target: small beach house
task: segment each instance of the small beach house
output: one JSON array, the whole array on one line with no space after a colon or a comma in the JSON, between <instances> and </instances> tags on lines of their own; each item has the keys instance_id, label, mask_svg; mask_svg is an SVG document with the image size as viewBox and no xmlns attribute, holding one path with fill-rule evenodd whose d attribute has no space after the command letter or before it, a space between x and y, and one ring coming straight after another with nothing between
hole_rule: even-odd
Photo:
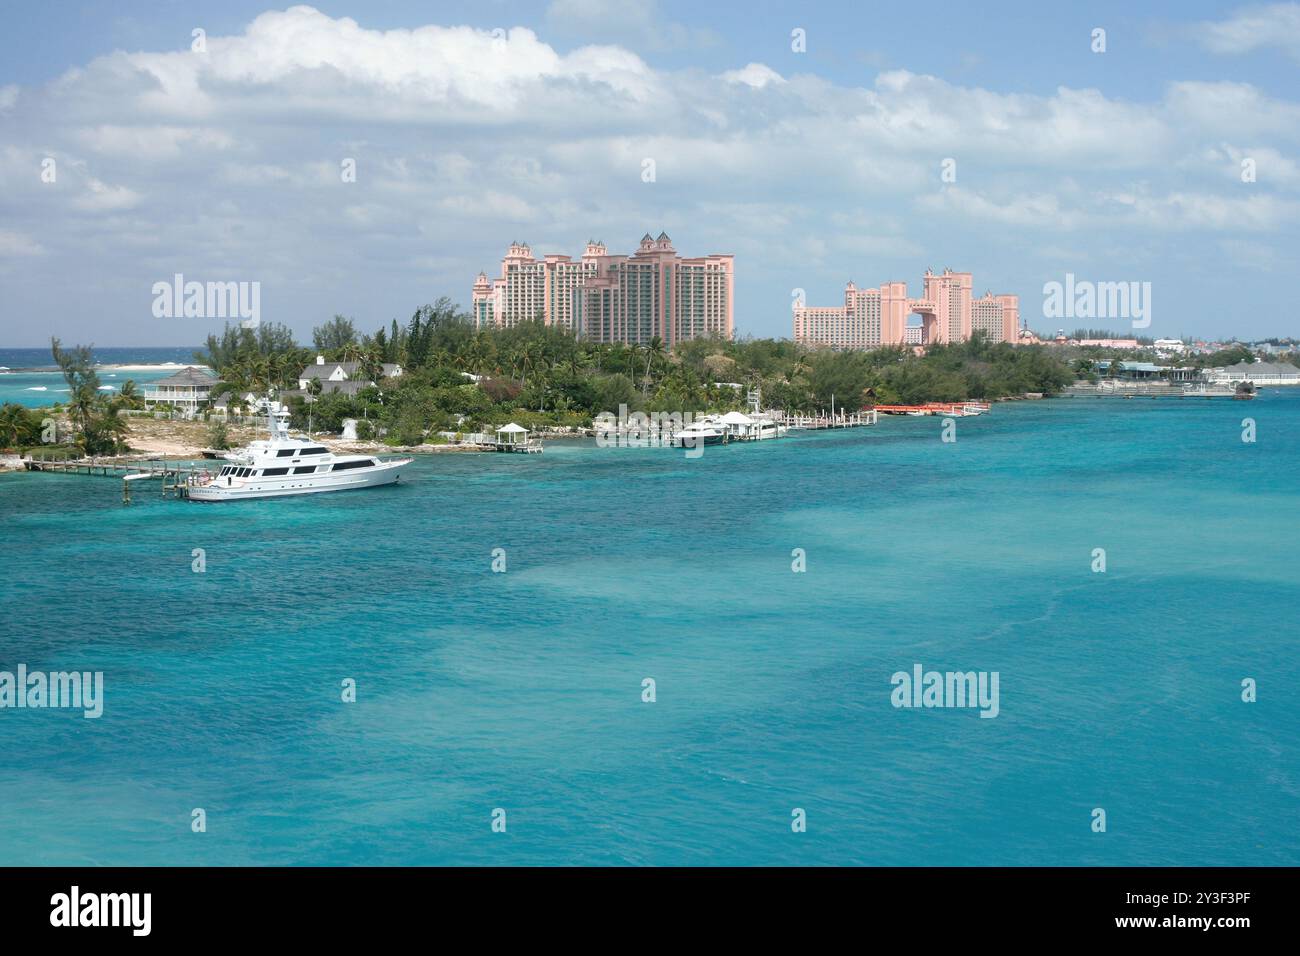
<instances>
[{"instance_id":1,"label":"small beach house","mask_svg":"<svg viewBox=\"0 0 1300 956\"><path fill-rule=\"evenodd\" d=\"M192 366L183 369L170 376L144 386L143 397L147 408L156 408L160 405L167 405L178 411L186 418L193 418L210 406L212 389L218 384L218 380L206 371Z\"/></svg>"}]
</instances>

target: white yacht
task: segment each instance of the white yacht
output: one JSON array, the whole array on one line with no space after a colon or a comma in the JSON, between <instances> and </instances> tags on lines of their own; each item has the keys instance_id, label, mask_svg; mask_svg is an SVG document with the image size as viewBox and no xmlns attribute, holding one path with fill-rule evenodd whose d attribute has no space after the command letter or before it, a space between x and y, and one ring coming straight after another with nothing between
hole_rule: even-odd
<instances>
[{"instance_id":1,"label":"white yacht","mask_svg":"<svg viewBox=\"0 0 1300 956\"><path fill-rule=\"evenodd\" d=\"M727 430L717 416L705 416L689 423L674 433L669 441L671 447L694 448L725 443L728 436Z\"/></svg>"},{"instance_id":2,"label":"white yacht","mask_svg":"<svg viewBox=\"0 0 1300 956\"><path fill-rule=\"evenodd\" d=\"M783 437L788 433L788 428L776 422L759 412L748 415L738 412L730 412L720 418L719 422L727 431L730 440L751 441L773 439Z\"/></svg>"},{"instance_id":3,"label":"white yacht","mask_svg":"<svg viewBox=\"0 0 1300 956\"><path fill-rule=\"evenodd\" d=\"M268 413L271 435L269 440L254 441L245 448L224 455L226 462L215 475L192 476L187 485L188 498L197 501L226 501L355 489L395 483L399 480L401 470L413 461L409 458L386 461L366 455L336 455L310 437L290 435L288 428L289 411L277 408Z\"/></svg>"},{"instance_id":4,"label":"white yacht","mask_svg":"<svg viewBox=\"0 0 1300 956\"><path fill-rule=\"evenodd\" d=\"M778 438L784 437L788 432L788 427L777 423L767 418L760 418L756 423L756 430L755 438L759 440Z\"/></svg>"}]
</instances>

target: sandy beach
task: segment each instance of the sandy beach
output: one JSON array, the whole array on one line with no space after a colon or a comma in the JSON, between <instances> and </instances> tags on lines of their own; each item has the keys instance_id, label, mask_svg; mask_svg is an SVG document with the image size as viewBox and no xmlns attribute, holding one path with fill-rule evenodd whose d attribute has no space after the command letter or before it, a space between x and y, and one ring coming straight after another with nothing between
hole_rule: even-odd
<instances>
[{"instance_id":1,"label":"sandy beach","mask_svg":"<svg viewBox=\"0 0 1300 956\"><path fill-rule=\"evenodd\" d=\"M159 420L143 417L129 418L130 434L127 440L133 453L161 457L191 459L201 457L202 449L209 447L208 425L204 422ZM347 441L336 437L316 435L313 439L336 452L362 454L469 452L478 450L472 447L443 444L425 444L414 446L392 446L378 442ZM266 427L260 424L228 426L228 441L232 448L245 445L252 441L266 437Z\"/></svg>"},{"instance_id":2,"label":"sandy beach","mask_svg":"<svg viewBox=\"0 0 1300 956\"><path fill-rule=\"evenodd\" d=\"M130 434L127 441L134 453L163 457L196 458L201 456L201 449L208 447L208 425L202 422L161 420L144 417L133 417L129 420ZM229 442L232 446L243 445L261 436L262 429L253 425L228 427Z\"/></svg>"}]
</instances>

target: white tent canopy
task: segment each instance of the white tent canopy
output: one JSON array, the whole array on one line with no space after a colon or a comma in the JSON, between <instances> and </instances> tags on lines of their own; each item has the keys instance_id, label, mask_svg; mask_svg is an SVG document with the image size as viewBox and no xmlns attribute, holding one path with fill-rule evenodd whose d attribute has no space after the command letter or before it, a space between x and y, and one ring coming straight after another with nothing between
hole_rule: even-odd
<instances>
[{"instance_id":1,"label":"white tent canopy","mask_svg":"<svg viewBox=\"0 0 1300 956\"><path fill-rule=\"evenodd\" d=\"M739 412L733 411L726 414L721 419L722 423L729 425L749 425L753 424L753 420L748 416Z\"/></svg>"},{"instance_id":2,"label":"white tent canopy","mask_svg":"<svg viewBox=\"0 0 1300 956\"><path fill-rule=\"evenodd\" d=\"M512 434L526 433L527 429L513 422L510 423L495 430L499 433Z\"/></svg>"}]
</instances>

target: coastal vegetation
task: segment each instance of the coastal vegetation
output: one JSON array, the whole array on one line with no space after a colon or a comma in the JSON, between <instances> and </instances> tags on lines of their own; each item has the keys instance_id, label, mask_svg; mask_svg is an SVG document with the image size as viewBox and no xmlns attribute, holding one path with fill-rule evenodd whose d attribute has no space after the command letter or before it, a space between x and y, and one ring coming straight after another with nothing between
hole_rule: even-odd
<instances>
[{"instance_id":1,"label":"coastal vegetation","mask_svg":"<svg viewBox=\"0 0 1300 956\"><path fill-rule=\"evenodd\" d=\"M268 323L255 330L232 326L211 337L195 359L215 369L231 396L274 389L284 392L296 426L337 433L346 419L358 419L358 439L381 435L391 444L409 445L437 439L437 433L485 430L512 420L532 429L586 427L602 411L723 411L742 408L749 388L760 387L764 405L799 412L859 408L872 404L997 398L1030 392L1055 393L1075 378L1072 369L1043 348L991 344L979 337L959 345L933 346L921 357L904 347L856 353L811 349L786 340L705 338L686 341L671 349L657 338L644 345L603 344L579 339L560 327L533 320L505 328L479 328L446 297L417 309L405 325L395 321L368 334L359 332L353 320L337 315L313 331L311 349L298 345L289 329ZM328 361L358 362L355 377L369 383L353 394L298 390L298 375L320 354ZM402 366L400 377L384 378L385 364Z\"/></svg>"},{"instance_id":2,"label":"coastal vegetation","mask_svg":"<svg viewBox=\"0 0 1300 956\"><path fill-rule=\"evenodd\" d=\"M44 458L75 457L117 454L128 450L129 426L121 415L121 411L144 408L144 399L134 381L127 379L118 391L102 387L95 366L92 346L63 347L58 337L51 341L51 355L68 388L68 401L43 409L36 409L9 402L0 407L0 448L26 453L37 449Z\"/></svg>"},{"instance_id":3,"label":"coastal vegetation","mask_svg":"<svg viewBox=\"0 0 1300 956\"><path fill-rule=\"evenodd\" d=\"M93 347L80 345L65 349L57 337L51 340L51 354L68 387L68 401L58 409L60 416L52 416L49 410L28 409L12 402L0 407L0 446L24 452L39 448L48 458L73 453L79 456L112 455L126 450L129 427L120 414L123 409L142 407L143 401L133 381L126 381L119 393L103 389L94 367Z\"/></svg>"},{"instance_id":4,"label":"coastal vegetation","mask_svg":"<svg viewBox=\"0 0 1300 956\"><path fill-rule=\"evenodd\" d=\"M1095 381L1102 377L1113 377L1119 373L1119 363L1138 362L1157 364L1168 364L1170 360L1163 358L1150 346L1125 349L1103 348L1092 346L1057 346L1060 358L1067 363L1077 379ZM1255 359L1255 352L1243 345L1235 345L1213 352L1186 354L1174 359L1174 364L1200 370L1224 367L1240 363L1252 363ZM1300 366L1300 353L1291 353L1280 358Z\"/></svg>"},{"instance_id":5,"label":"coastal vegetation","mask_svg":"<svg viewBox=\"0 0 1300 956\"><path fill-rule=\"evenodd\" d=\"M225 450L230 448L229 430L225 422L220 420L214 420L209 424L207 432L208 448L215 450Z\"/></svg>"},{"instance_id":6,"label":"coastal vegetation","mask_svg":"<svg viewBox=\"0 0 1300 956\"><path fill-rule=\"evenodd\" d=\"M40 444L43 430L43 423L48 417L48 411L33 409L7 401L0 409L0 447L11 449L25 449Z\"/></svg>"},{"instance_id":7,"label":"coastal vegetation","mask_svg":"<svg viewBox=\"0 0 1300 956\"><path fill-rule=\"evenodd\" d=\"M215 369L220 380L213 397L225 396L232 412L248 411L249 396L269 395L288 403L295 427L338 434L352 418L358 440L403 445L446 442L450 436L489 430L513 420L532 430L587 428L602 411L724 412L744 407L750 389L760 388L764 407L803 413L858 409L872 405L991 400L1030 393L1055 394L1073 381L1117 374L1117 361L1160 362L1151 341L1139 339L1137 349L1114 349L1091 346L1030 346L990 343L979 335L961 344L929 346L922 354L906 346L854 352L811 348L784 339L693 339L670 348L657 339L643 345L604 344L583 340L538 320L504 328L479 328L446 297L415 311L409 320L363 333L352 319L337 314L313 330L310 346L300 345L289 328L268 322L253 330L234 324L211 336L194 360ZM128 422L121 413L144 405L133 380L114 392L100 386L89 346L66 348L55 338L50 350L67 384L67 403L38 411L11 404L0 407L0 447L45 454L104 455L124 451L131 429L140 430L143 420ZM339 392L302 373L321 355L328 361L353 363L350 377L362 384ZM1254 359L1250 348L1234 345L1212 354L1180 356L1178 363L1206 369ZM217 419L205 426L207 447L225 448L234 438ZM1081 330L1076 337L1116 338L1103 330ZM403 374L386 375L397 364ZM1300 362L1294 350L1284 359Z\"/></svg>"}]
</instances>

